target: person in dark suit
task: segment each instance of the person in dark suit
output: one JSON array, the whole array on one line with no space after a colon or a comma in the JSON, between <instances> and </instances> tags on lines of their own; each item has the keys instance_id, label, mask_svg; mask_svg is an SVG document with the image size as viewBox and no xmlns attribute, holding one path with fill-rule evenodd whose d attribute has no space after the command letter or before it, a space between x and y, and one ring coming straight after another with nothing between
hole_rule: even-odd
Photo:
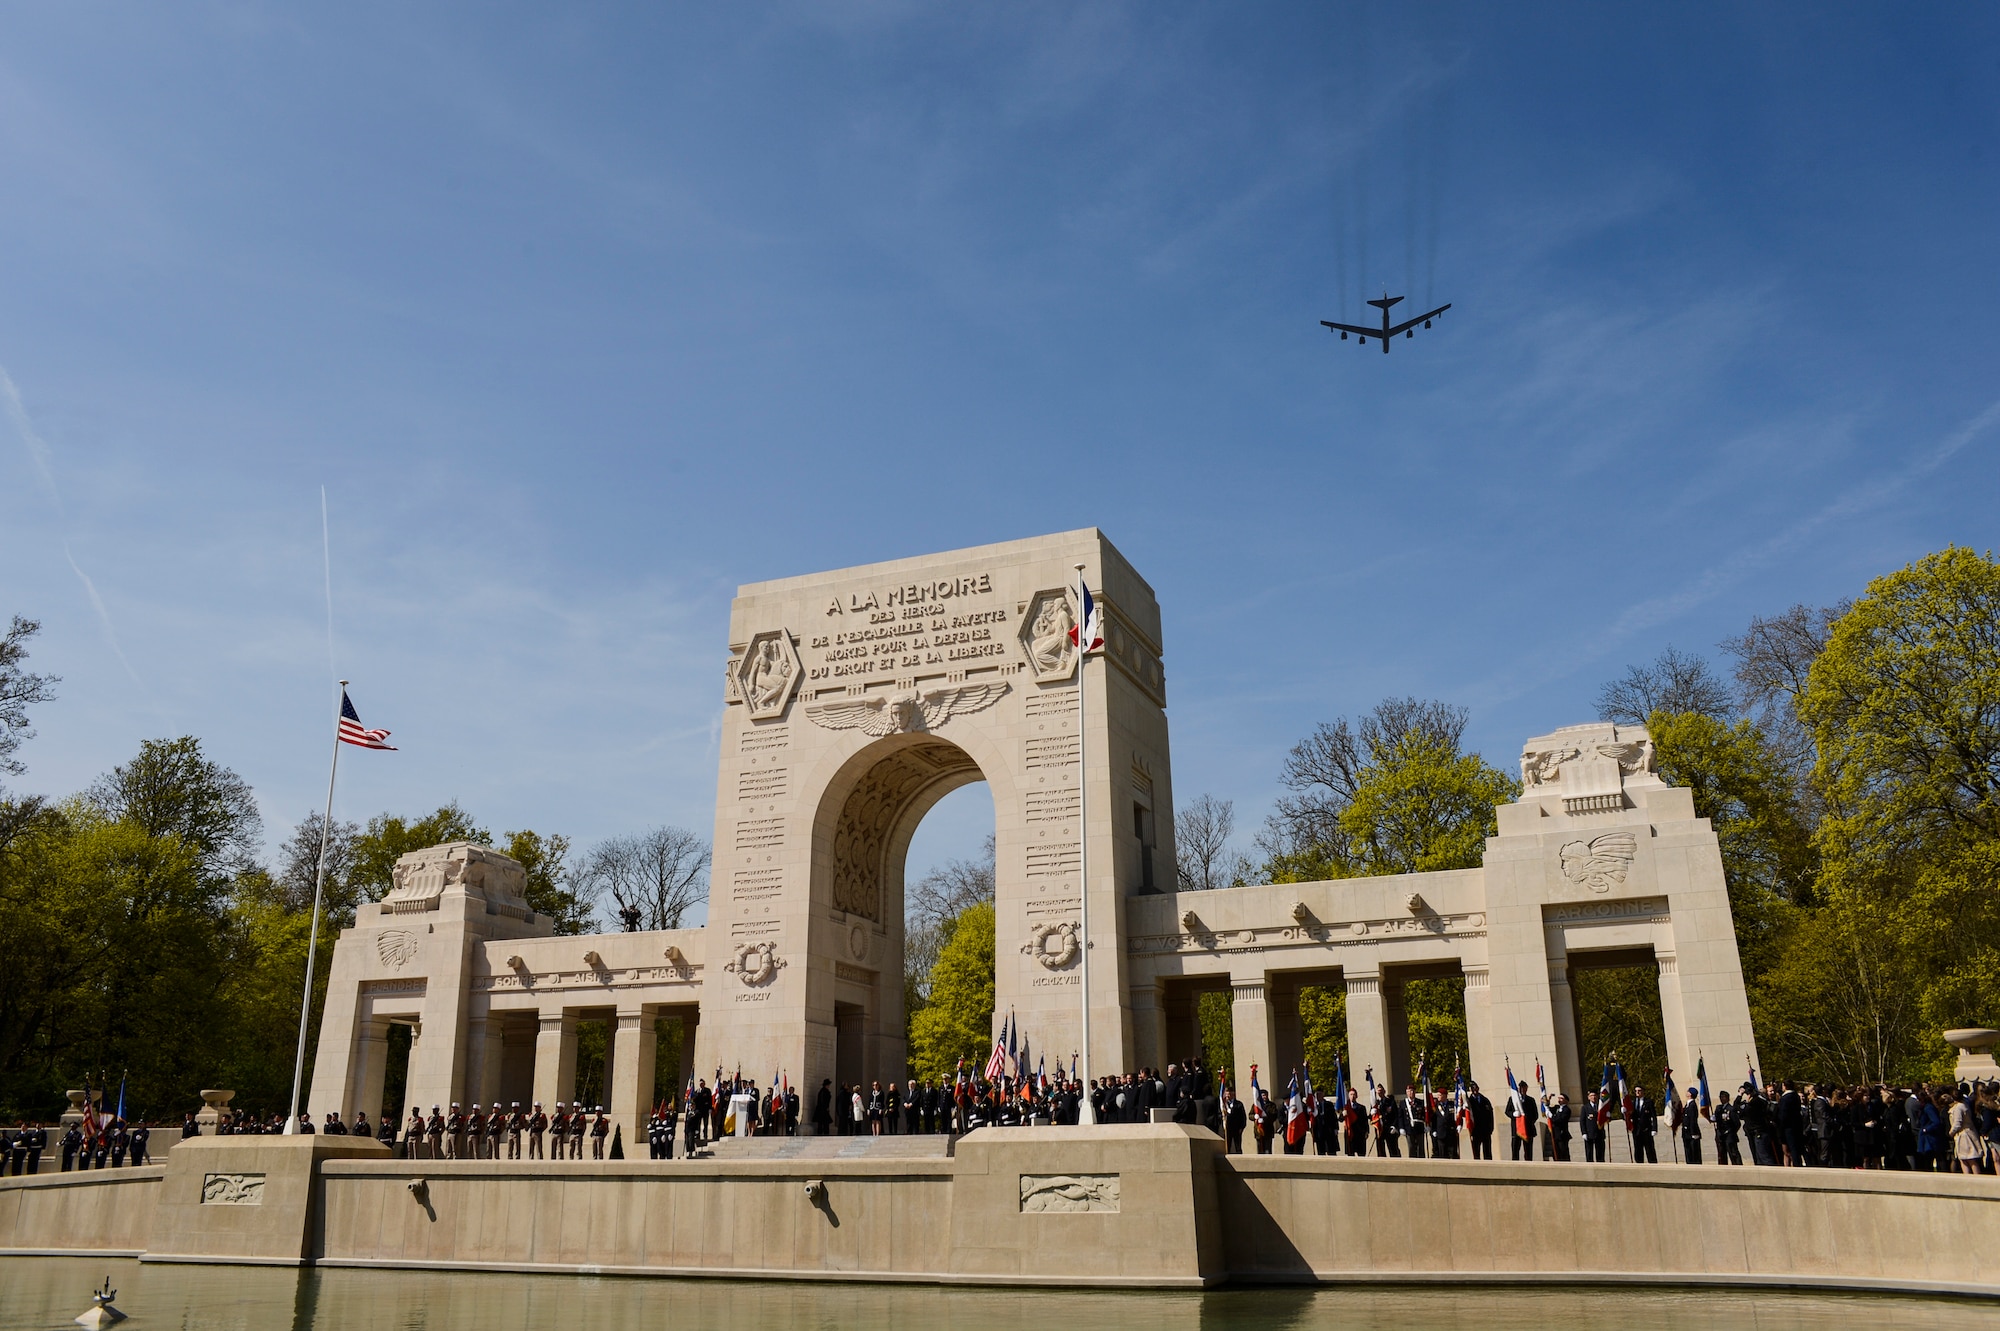
<instances>
[{"instance_id":1,"label":"person in dark suit","mask_svg":"<svg viewBox=\"0 0 2000 1331\"><path fill-rule=\"evenodd\" d=\"M1777 1133L1783 1156L1782 1163L1787 1166L1801 1166L1805 1165L1805 1116L1804 1103L1794 1082L1787 1079L1777 1100L1776 1115Z\"/></svg>"},{"instance_id":2,"label":"person in dark suit","mask_svg":"<svg viewBox=\"0 0 2000 1331\"><path fill-rule=\"evenodd\" d=\"M1738 1145L1738 1138L1741 1122L1740 1105L1732 1103L1728 1091L1720 1091L1710 1118L1714 1126L1718 1164L1741 1166L1743 1162Z\"/></svg>"},{"instance_id":3,"label":"person in dark suit","mask_svg":"<svg viewBox=\"0 0 2000 1331\"><path fill-rule=\"evenodd\" d=\"M1403 1098L1397 1102L1398 1127L1404 1136L1408 1157L1412 1159L1425 1159L1430 1130L1429 1117L1430 1106L1416 1085L1408 1085Z\"/></svg>"},{"instance_id":4,"label":"person in dark suit","mask_svg":"<svg viewBox=\"0 0 2000 1331\"><path fill-rule=\"evenodd\" d=\"M1468 1083L1467 1106L1472 1159L1493 1159L1491 1140L1495 1126L1495 1115L1493 1103L1481 1093L1476 1082Z\"/></svg>"},{"instance_id":5,"label":"person in dark suit","mask_svg":"<svg viewBox=\"0 0 2000 1331\"><path fill-rule=\"evenodd\" d=\"M1681 1107L1679 1129L1685 1163L1695 1165L1703 1164L1701 1121L1703 1115L1696 1088L1689 1087L1685 1104Z\"/></svg>"},{"instance_id":6,"label":"person in dark suit","mask_svg":"<svg viewBox=\"0 0 2000 1331\"><path fill-rule=\"evenodd\" d=\"M1627 1108L1627 1121L1629 1129L1634 1163L1659 1163L1654 1139L1658 1124L1657 1109L1640 1085L1635 1084Z\"/></svg>"},{"instance_id":7,"label":"person in dark suit","mask_svg":"<svg viewBox=\"0 0 2000 1331\"><path fill-rule=\"evenodd\" d=\"M1370 1116L1373 1132L1376 1157L1401 1158L1402 1123L1397 1099L1390 1095L1385 1086L1377 1086Z\"/></svg>"},{"instance_id":8,"label":"person in dark suit","mask_svg":"<svg viewBox=\"0 0 2000 1331\"><path fill-rule=\"evenodd\" d=\"M1558 1091L1552 1098L1547 1115L1548 1142L1554 1161L1567 1163L1570 1159L1572 1112L1565 1093Z\"/></svg>"},{"instance_id":9,"label":"person in dark suit","mask_svg":"<svg viewBox=\"0 0 2000 1331\"><path fill-rule=\"evenodd\" d=\"M1606 1161L1606 1105L1601 1101L1598 1090L1592 1090L1588 1094L1579 1122L1580 1133L1583 1141L1586 1163L1601 1163Z\"/></svg>"},{"instance_id":10,"label":"person in dark suit","mask_svg":"<svg viewBox=\"0 0 2000 1331\"><path fill-rule=\"evenodd\" d=\"M83 1135L79 1127L73 1124L63 1135L60 1142L62 1155L61 1172L69 1172L76 1167L76 1161L83 1142Z\"/></svg>"},{"instance_id":11,"label":"person in dark suit","mask_svg":"<svg viewBox=\"0 0 2000 1331\"><path fill-rule=\"evenodd\" d=\"M1242 1154L1243 1138L1247 1122L1247 1114L1242 1102L1236 1098L1232 1089L1224 1088L1221 1110L1225 1131L1226 1149L1228 1154Z\"/></svg>"},{"instance_id":12,"label":"person in dark suit","mask_svg":"<svg viewBox=\"0 0 2000 1331\"><path fill-rule=\"evenodd\" d=\"M1347 1099L1341 1110L1345 1153L1350 1156L1366 1156L1368 1147L1368 1113L1359 1100L1358 1089L1351 1086L1347 1088Z\"/></svg>"}]
</instances>

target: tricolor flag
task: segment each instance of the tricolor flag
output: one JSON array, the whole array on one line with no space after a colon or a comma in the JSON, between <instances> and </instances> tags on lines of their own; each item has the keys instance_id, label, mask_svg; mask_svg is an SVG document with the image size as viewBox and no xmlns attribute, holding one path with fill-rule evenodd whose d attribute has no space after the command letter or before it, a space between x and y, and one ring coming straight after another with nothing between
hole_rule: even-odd
<instances>
[{"instance_id":1,"label":"tricolor flag","mask_svg":"<svg viewBox=\"0 0 2000 1331\"><path fill-rule=\"evenodd\" d=\"M1080 571L1073 588L1079 612L1078 622L1071 630L1072 641L1086 654L1103 647L1102 617L1101 609L1091 594Z\"/></svg>"},{"instance_id":2,"label":"tricolor flag","mask_svg":"<svg viewBox=\"0 0 2000 1331\"><path fill-rule=\"evenodd\" d=\"M338 727L338 739L342 742L370 749L395 751L395 747L384 743L391 732L384 729L369 729L364 727L344 687Z\"/></svg>"},{"instance_id":3,"label":"tricolor flag","mask_svg":"<svg viewBox=\"0 0 2000 1331\"><path fill-rule=\"evenodd\" d=\"M1669 1129L1678 1129L1681 1121L1681 1107L1673 1081L1671 1067L1664 1068L1665 1098L1669 1107Z\"/></svg>"},{"instance_id":4,"label":"tricolor flag","mask_svg":"<svg viewBox=\"0 0 2000 1331\"><path fill-rule=\"evenodd\" d=\"M1707 1112L1711 1107L1711 1101L1710 1090L1705 1070L1705 1059L1698 1054L1697 1071L1698 1093L1698 1102L1701 1109ZM122 1082L121 1084L121 1107L122 1105Z\"/></svg>"}]
</instances>

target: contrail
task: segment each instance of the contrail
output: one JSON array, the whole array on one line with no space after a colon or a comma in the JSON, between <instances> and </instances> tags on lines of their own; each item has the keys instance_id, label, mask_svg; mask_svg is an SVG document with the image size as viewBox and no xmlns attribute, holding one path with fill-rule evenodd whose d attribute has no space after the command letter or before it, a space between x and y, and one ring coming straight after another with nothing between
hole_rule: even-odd
<instances>
[{"instance_id":1,"label":"contrail","mask_svg":"<svg viewBox=\"0 0 2000 1331\"><path fill-rule=\"evenodd\" d=\"M332 594L331 590L330 535L326 490L323 484L321 488L323 544L323 565L324 569L330 679L337 678Z\"/></svg>"},{"instance_id":2,"label":"contrail","mask_svg":"<svg viewBox=\"0 0 2000 1331\"><path fill-rule=\"evenodd\" d=\"M4 393L10 416L47 489L59 520L59 528L67 528L67 515L53 471L51 450L35 429L25 409L18 387L4 366L0 366L0 393ZM65 532L60 532L59 537L66 560L82 584L87 597L99 620L111 648L130 678L143 690L150 692L123 652L110 615L92 580L75 559Z\"/></svg>"}]
</instances>

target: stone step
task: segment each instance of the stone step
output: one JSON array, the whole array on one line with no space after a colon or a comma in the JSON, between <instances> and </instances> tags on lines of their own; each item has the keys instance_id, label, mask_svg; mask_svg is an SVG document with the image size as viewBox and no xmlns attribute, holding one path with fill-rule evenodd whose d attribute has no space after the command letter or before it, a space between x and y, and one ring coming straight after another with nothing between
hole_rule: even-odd
<instances>
[{"instance_id":1,"label":"stone step","mask_svg":"<svg viewBox=\"0 0 2000 1331\"><path fill-rule=\"evenodd\" d=\"M907 1136L826 1136L726 1138L700 1149L696 1156L720 1160L903 1159L942 1159L951 1157L954 1138L944 1134Z\"/></svg>"}]
</instances>

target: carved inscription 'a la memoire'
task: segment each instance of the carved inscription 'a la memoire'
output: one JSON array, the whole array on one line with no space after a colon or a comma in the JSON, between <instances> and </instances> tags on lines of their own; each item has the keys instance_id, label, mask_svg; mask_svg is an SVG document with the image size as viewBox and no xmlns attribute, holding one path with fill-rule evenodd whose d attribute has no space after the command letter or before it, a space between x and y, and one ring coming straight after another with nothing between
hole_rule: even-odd
<instances>
[{"instance_id":1,"label":"carved inscription 'a la memoire'","mask_svg":"<svg viewBox=\"0 0 2000 1331\"><path fill-rule=\"evenodd\" d=\"M1070 1174L1034 1175L1022 1174L1020 1178L1020 1210L1024 1213L1116 1213L1120 1211L1120 1176L1116 1174Z\"/></svg>"},{"instance_id":2,"label":"carved inscription 'a la memoire'","mask_svg":"<svg viewBox=\"0 0 2000 1331\"><path fill-rule=\"evenodd\" d=\"M207 1173L204 1178L200 1198L201 1204L234 1205L261 1205L266 1176L262 1173Z\"/></svg>"}]
</instances>

